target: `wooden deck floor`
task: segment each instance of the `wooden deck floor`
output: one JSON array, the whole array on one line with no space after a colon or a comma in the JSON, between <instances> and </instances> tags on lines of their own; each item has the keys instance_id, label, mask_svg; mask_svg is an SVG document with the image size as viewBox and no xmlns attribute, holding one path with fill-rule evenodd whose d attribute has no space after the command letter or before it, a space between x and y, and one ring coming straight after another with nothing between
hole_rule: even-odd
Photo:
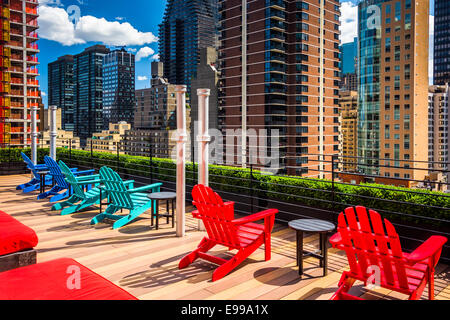
<instances>
[{"instance_id":1,"label":"wooden deck floor","mask_svg":"<svg viewBox=\"0 0 450 320\"><path fill-rule=\"evenodd\" d=\"M331 248L329 252L329 275L321 278L321 272L315 259L307 259L305 263L306 275L300 280L295 261L295 234L285 226L277 225L273 234L273 256L271 261L264 262L264 253L261 248L236 270L220 281L213 283L211 277L214 266L202 261L196 262L186 270L178 270L177 265L180 258L195 248L205 234L196 230L197 222L188 216L186 237L182 239L175 237L175 230L163 224L159 231L150 228L149 216L144 216L137 221L119 230L113 231L110 224L90 225L90 219L98 213L98 207L83 213L62 217L56 212L51 212L49 201L36 201L36 194L25 195L15 190L15 186L26 181L28 176L0 176L0 210L8 213L37 232L39 238L38 253L38 263L62 257L72 258L115 283L140 299L182 300L223 299L227 300L242 299L246 300L261 299L267 300L288 299L329 299L336 290L341 273L347 266L345 255ZM436 291L437 299L450 299L450 268L445 265L439 265L436 277ZM407 297L380 289L370 292L360 285L353 293L368 299L404 299ZM306 249L314 249L318 244L317 237L307 237ZM227 253L219 248L217 252L223 256Z\"/></svg>"}]
</instances>

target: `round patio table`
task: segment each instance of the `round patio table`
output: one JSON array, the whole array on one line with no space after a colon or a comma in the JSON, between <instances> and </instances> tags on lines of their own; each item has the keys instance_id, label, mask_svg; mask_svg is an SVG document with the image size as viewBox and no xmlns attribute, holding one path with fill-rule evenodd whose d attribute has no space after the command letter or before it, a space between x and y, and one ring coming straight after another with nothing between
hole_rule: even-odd
<instances>
[{"instance_id":1,"label":"round patio table","mask_svg":"<svg viewBox=\"0 0 450 320\"><path fill-rule=\"evenodd\" d=\"M315 219L300 219L289 222L289 227L297 232L297 263L299 267L299 275L302 276L304 272L303 265L303 258L310 256L319 259L320 265L323 269L323 275L326 276L328 267L327 246L328 235L331 231L335 230L335 225L327 221ZM316 253L304 251L303 247L304 233L319 234L320 242L320 255Z\"/></svg>"},{"instance_id":2,"label":"round patio table","mask_svg":"<svg viewBox=\"0 0 450 320\"><path fill-rule=\"evenodd\" d=\"M160 229L159 228L159 217L167 217L167 224L169 224L169 219L172 218L172 229L175 225L175 207L176 193L172 192L157 192L155 193L149 193L148 198L152 200L152 205L151 224L153 227L154 223L154 218L156 218L156 230ZM166 205L167 213L159 213L159 201L166 201ZM169 204L171 201L172 209L169 213Z\"/></svg>"},{"instance_id":3,"label":"round patio table","mask_svg":"<svg viewBox=\"0 0 450 320\"><path fill-rule=\"evenodd\" d=\"M49 171L38 171L38 173L40 177L40 194L43 194L45 192L46 182L46 176L51 172Z\"/></svg>"}]
</instances>

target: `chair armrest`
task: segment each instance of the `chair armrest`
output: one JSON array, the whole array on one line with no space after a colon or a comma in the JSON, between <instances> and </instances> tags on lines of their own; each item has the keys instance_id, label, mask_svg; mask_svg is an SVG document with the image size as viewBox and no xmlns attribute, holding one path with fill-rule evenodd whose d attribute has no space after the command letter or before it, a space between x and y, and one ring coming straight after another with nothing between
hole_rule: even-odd
<instances>
[{"instance_id":1,"label":"chair armrest","mask_svg":"<svg viewBox=\"0 0 450 320\"><path fill-rule=\"evenodd\" d=\"M127 191L130 193L136 193L150 190L155 191L159 191L161 186L162 186L162 183L156 183L154 184L142 187L129 190Z\"/></svg>"},{"instance_id":2,"label":"chair armrest","mask_svg":"<svg viewBox=\"0 0 450 320\"><path fill-rule=\"evenodd\" d=\"M38 170L48 169L47 165L43 164L37 164L39 165L35 165L34 167L37 171Z\"/></svg>"},{"instance_id":3,"label":"chair armrest","mask_svg":"<svg viewBox=\"0 0 450 320\"><path fill-rule=\"evenodd\" d=\"M73 172L75 176L84 175L93 175L91 174L96 172L95 171L94 169L90 170L83 171L77 172L79 171Z\"/></svg>"},{"instance_id":4,"label":"chair armrest","mask_svg":"<svg viewBox=\"0 0 450 320\"><path fill-rule=\"evenodd\" d=\"M275 209L270 209L263 211L244 218L238 219L233 220L232 223L235 225L241 225L252 222L258 221L273 216L279 212L279 210Z\"/></svg>"},{"instance_id":5,"label":"chair armrest","mask_svg":"<svg viewBox=\"0 0 450 320\"><path fill-rule=\"evenodd\" d=\"M78 182L85 180L100 179L100 175L96 174L98 175L92 175L77 177L76 178Z\"/></svg>"},{"instance_id":6,"label":"chair armrest","mask_svg":"<svg viewBox=\"0 0 450 320\"><path fill-rule=\"evenodd\" d=\"M73 172L77 172L78 170L78 168L70 168L70 171Z\"/></svg>"},{"instance_id":7,"label":"chair armrest","mask_svg":"<svg viewBox=\"0 0 450 320\"><path fill-rule=\"evenodd\" d=\"M38 166L40 167L35 166L35 170L38 172L43 171L47 171L49 170L47 166ZM28 169L32 170L31 169L31 168L28 167Z\"/></svg>"},{"instance_id":8,"label":"chair armrest","mask_svg":"<svg viewBox=\"0 0 450 320\"><path fill-rule=\"evenodd\" d=\"M329 240L333 248L335 248L342 242L342 238L340 233L339 232L335 234L329 239Z\"/></svg>"},{"instance_id":9,"label":"chair armrest","mask_svg":"<svg viewBox=\"0 0 450 320\"><path fill-rule=\"evenodd\" d=\"M432 236L425 242L415 250L415 251L408 255L407 260L411 263L415 263L420 262L432 257L437 254L439 254L442 248L447 241L447 238L442 236ZM437 263L437 261L434 262Z\"/></svg>"},{"instance_id":10,"label":"chair armrest","mask_svg":"<svg viewBox=\"0 0 450 320\"><path fill-rule=\"evenodd\" d=\"M89 185L93 184L92 185L100 184L103 182L99 179L94 179L96 180L87 180L77 181L76 185L84 186L85 185Z\"/></svg>"},{"instance_id":11,"label":"chair armrest","mask_svg":"<svg viewBox=\"0 0 450 320\"><path fill-rule=\"evenodd\" d=\"M134 189L134 186L135 180L126 180L128 181L124 181L124 185L129 189Z\"/></svg>"}]
</instances>

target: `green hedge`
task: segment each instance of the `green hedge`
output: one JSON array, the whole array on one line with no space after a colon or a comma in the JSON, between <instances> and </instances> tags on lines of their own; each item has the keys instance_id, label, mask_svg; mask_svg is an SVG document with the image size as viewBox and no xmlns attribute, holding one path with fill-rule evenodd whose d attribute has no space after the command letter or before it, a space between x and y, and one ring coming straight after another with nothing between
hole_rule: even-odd
<instances>
[{"instance_id":1,"label":"green hedge","mask_svg":"<svg viewBox=\"0 0 450 320\"><path fill-rule=\"evenodd\" d=\"M23 160L21 156L21 152L24 152L27 156L31 158L31 149L29 148L22 149L14 148L1 148L0 151L0 163L15 162L22 162ZM44 156L49 154L49 149L45 149L39 148L37 153L38 157L38 163L43 163L44 159Z\"/></svg>"},{"instance_id":2,"label":"green hedge","mask_svg":"<svg viewBox=\"0 0 450 320\"><path fill-rule=\"evenodd\" d=\"M441 226L448 223L432 221L410 216L412 215L450 220L450 197L443 193L421 190L422 194L410 193L411 189L374 184L348 185L335 183L335 204L331 203L333 186L331 181L315 179L301 179L297 177L265 175L258 171L253 171L253 181L249 169L236 168L214 165L210 165L210 183L213 188L219 191L227 191L246 196L252 194L261 198L271 200L290 202L316 208L338 211L342 211L348 205L361 205L381 211L383 210L405 214L405 216L400 216L396 214L385 214L386 218L410 222L417 224L426 224L436 226ZM93 167L98 168L107 165L123 174L150 178L150 159L146 157L120 155L117 162L117 155L100 152L93 152L92 157ZM171 159L162 159L152 158L152 173L154 179L165 181L176 181L176 165ZM57 152L58 158L64 161L70 161L71 166L78 166L91 167L91 153L87 151L72 150L71 154L67 149L58 148ZM8 155L8 151L0 150L0 161L10 158L20 161L20 152L16 151ZM189 184L195 183L194 171L191 163L187 163L186 170L186 176ZM39 150L39 158L48 153L48 149Z\"/></svg>"}]
</instances>

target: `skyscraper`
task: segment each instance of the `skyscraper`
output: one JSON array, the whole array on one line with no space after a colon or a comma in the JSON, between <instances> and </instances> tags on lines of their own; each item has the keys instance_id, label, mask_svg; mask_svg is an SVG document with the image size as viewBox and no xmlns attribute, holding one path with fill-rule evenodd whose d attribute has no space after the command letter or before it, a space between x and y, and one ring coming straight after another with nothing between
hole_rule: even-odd
<instances>
[{"instance_id":1,"label":"skyscraper","mask_svg":"<svg viewBox=\"0 0 450 320\"><path fill-rule=\"evenodd\" d=\"M37 79L38 73L38 60L37 55L39 51L37 43L38 35L36 31L38 27L38 1L10 0L12 1L2 1L0 5L1 12L0 43L0 56L1 60L0 71L0 146L10 145L16 147L28 146L31 142L31 107L39 107L39 83Z\"/></svg>"},{"instance_id":2,"label":"skyscraper","mask_svg":"<svg viewBox=\"0 0 450 320\"><path fill-rule=\"evenodd\" d=\"M225 135L228 130L242 130L244 150L249 147L247 132L251 129L258 130L279 130L280 140L279 153L281 172L312 177L330 177L325 171L331 172L330 158L325 161L324 155L338 154L339 148L339 29L340 6L338 1L302 1L260 0L254 1L226 0L220 2L221 23L220 30L219 69L221 73L219 85L219 124ZM240 162L244 166L248 161L246 150ZM268 136L266 145L271 146L272 139ZM235 138L240 139L241 133L237 133Z\"/></svg>"},{"instance_id":3,"label":"skyscraper","mask_svg":"<svg viewBox=\"0 0 450 320\"><path fill-rule=\"evenodd\" d=\"M49 105L55 105L61 109L62 127L63 130L74 131L74 75L73 73L74 59L72 55L66 55L61 57L60 57L55 61L48 64L48 101Z\"/></svg>"},{"instance_id":4,"label":"skyscraper","mask_svg":"<svg viewBox=\"0 0 450 320\"><path fill-rule=\"evenodd\" d=\"M357 84L358 86L357 77L357 67L358 45L358 38L354 38L354 42L346 43L340 46L341 62L341 82L340 86L341 90L346 91L357 91Z\"/></svg>"},{"instance_id":5,"label":"skyscraper","mask_svg":"<svg viewBox=\"0 0 450 320\"><path fill-rule=\"evenodd\" d=\"M439 85L443 85L450 82L450 10L450 1L446 0L435 0L435 7L434 14L435 12L434 35L434 84Z\"/></svg>"},{"instance_id":6,"label":"skyscraper","mask_svg":"<svg viewBox=\"0 0 450 320\"><path fill-rule=\"evenodd\" d=\"M103 127L103 62L105 55L109 53L109 49L102 45L94 45L86 49L81 53L74 56L74 131L76 136L80 137L82 146L84 146L87 138L91 137L93 133L102 131Z\"/></svg>"},{"instance_id":7,"label":"skyscraper","mask_svg":"<svg viewBox=\"0 0 450 320\"><path fill-rule=\"evenodd\" d=\"M359 80L358 152L361 158L359 169L364 174L380 175L384 177L422 180L427 171L416 170L425 166L421 163L411 161L428 161L428 125L426 120L428 116L428 52L429 0L404 0L400 1L366 0L359 4Z\"/></svg>"},{"instance_id":8,"label":"skyscraper","mask_svg":"<svg viewBox=\"0 0 450 320\"><path fill-rule=\"evenodd\" d=\"M110 123L126 122L132 124L134 120L135 98L135 58L134 54L128 52L124 49L109 52L104 58L103 71L103 106L104 130L108 129Z\"/></svg>"},{"instance_id":9,"label":"skyscraper","mask_svg":"<svg viewBox=\"0 0 450 320\"><path fill-rule=\"evenodd\" d=\"M164 63L164 76L172 84L184 84L188 86L188 91L190 94L190 86L192 77L195 77L197 65L199 61L199 49L211 46L215 47L217 42L217 0L168 0L167 6L163 20L159 27L159 43L160 61Z\"/></svg>"}]
</instances>

